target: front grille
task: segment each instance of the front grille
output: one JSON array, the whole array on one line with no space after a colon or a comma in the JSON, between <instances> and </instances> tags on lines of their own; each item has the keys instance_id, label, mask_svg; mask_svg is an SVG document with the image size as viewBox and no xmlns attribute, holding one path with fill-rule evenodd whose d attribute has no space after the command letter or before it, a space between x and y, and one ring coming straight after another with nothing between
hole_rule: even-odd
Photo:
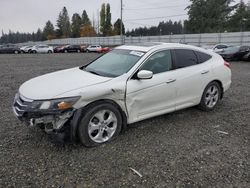
<instances>
[{"instance_id":1,"label":"front grille","mask_svg":"<svg viewBox=\"0 0 250 188\"><path fill-rule=\"evenodd\" d=\"M14 103L13 106L13 110L15 114L17 117L21 117L24 116L28 109L29 107L30 109L32 101L30 100L28 100L18 94L15 97Z\"/></svg>"}]
</instances>

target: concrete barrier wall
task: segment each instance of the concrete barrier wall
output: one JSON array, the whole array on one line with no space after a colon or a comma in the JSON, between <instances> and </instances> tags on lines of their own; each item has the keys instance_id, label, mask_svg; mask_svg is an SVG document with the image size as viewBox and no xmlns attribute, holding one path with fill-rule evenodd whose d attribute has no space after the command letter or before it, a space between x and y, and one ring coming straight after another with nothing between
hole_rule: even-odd
<instances>
[{"instance_id":1,"label":"concrete barrier wall","mask_svg":"<svg viewBox=\"0 0 250 188\"><path fill-rule=\"evenodd\" d=\"M124 44L133 44L147 42L156 42L185 43L198 46L202 46L205 45L210 46L220 43L224 43L232 45L250 45L250 32L236 32L232 33L215 33L193 34L189 34L171 35L151 36L129 37L125 37L121 38L120 36L102 37L88 37L76 38L56 39L48 41L38 42L32 42L22 43L18 45L25 45L46 44L52 45L73 44L94 44L92 45L98 44L106 46L114 46Z\"/></svg>"}]
</instances>

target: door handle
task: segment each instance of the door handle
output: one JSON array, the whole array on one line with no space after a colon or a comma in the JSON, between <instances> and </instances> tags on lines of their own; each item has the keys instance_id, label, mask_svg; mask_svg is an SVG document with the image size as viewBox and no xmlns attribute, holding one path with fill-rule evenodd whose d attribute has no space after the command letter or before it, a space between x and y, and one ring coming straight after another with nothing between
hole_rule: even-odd
<instances>
[{"instance_id":1,"label":"door handle","mask_svg":"<svg viewBox=\"0 0 250 188\"><path fill-rule=\"evenodd\" d=\"M176 81L176 79L170 79L166 82L167 84L172 83Z\"/></svg>"},{"instance_id":2,"label":"door handle","mask_svg":"<svg viewBox=\"0 0 250 188\"><path fill-rule=\"evenodd\" d=\"M209 70L204 70L200 73L202 74L206 74L209 73Z\"/></svg>"}]
</instances>

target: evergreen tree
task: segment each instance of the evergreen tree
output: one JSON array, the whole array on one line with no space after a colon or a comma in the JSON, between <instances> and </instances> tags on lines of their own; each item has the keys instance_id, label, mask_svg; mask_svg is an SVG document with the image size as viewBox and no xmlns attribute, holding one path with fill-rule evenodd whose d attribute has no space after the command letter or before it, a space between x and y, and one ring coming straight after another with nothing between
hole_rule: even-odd
<instances>
[{"instance_id":1,"label":"evergreen tree","mask_svg":"<svg viewBox=\"0 0 250 188\"><path fill-rule=\"evenodd\" d=\"M72 19L71 32L72 30L71 36L75 38L80 37L80 30L82 21L80 15L78 13L74 13L76 14L73 14Z\"/></svg>"},{"instance_id":2,"label":"evergreen tree","mask_svg":"<svg viewBox=\"0 0 250 188\"><path fill-rule=\"evenodd\" d=\"M85 26L90 26L91 24L90 20L86 11L87 10L83 10L82 17L82 25Z\"/></svg>"},{"instance_id":3,"label":"evergreen tree","mask_svg":"<svg viewBox=\"0 0 250 188\"><path fill-rule=\"evenodd\" d=\"M67 7L63 7L63 9L59 14L57 21L57 26L58 28L56 32L58 38L59 37L63 37L65 38L70 36L71 30L70 21L67 9L65 8Z\"/></svg>"},{"instance_id":4,"label":"evergreen tree","mask_svg":"<svg viewBox=\"0 0 250 188\"><path fill-rule=\"evenodd\" d=\"M107 34L106 31L106 6L104 2L101 7L100 16L100 29L101 33L105 36Z\"/></svg>"},{"instance_id":5,"label":"evergreen tree","mask_svg":"<svg viewBox=\"0 0 250 188\"><path fill-rule=\"evenodd\" d=\"M44 36L41 29L39 28L36 33L36 41L43 41L44 40Z\"/></svg>"},{"instance_id":6,"label":"evergreen tree","mask_svg":"<svg viewBox=\"0 0 250 188\"><path fill-rule=\"evenodd\" d=\"M187 23L186 21L186 25L187 29L190 33L196 33L215 32L219 32L224 30L227 21L230 13L234 8L229 6L230 4L233 0L189 0L191 1L191 5L187 7L188 11L189 18Z\"/></svg>"},{"instance_id":7,"label":"evergreen tree","mask_svg":"<svg viewBox=\"0 0 250 188\"><path fill-rule=\"evenodd\" d=\"M121 31L120 33L121 27L121 19L117 19L117 20L114 24L114 34L116 35L120 35ZM122 25L122 34L125 34L125 28L123 22Z\"/></svg>"},{"instance_id":8,"label":"evergreen tree","mask_svg":"<svg viewBox=\"0 0 250 188\"><path fill-rule=\"evenodd\" d=\"M230 18L228 22L228 28L227 26L228 31L232 32L236 32L240 31L249 30L250 28L250 11L246 5L243 0L241 0L239 4L237 4L236 10L235 12Z\"/></svg>"},{"instance_id":9,"label":"evergreen tree","mask_svg":"<svg viewBox=\"0 0 250 188\"><path fill-rule=\"evenodd\" d=\"M50 39L54 38L55 33L54 28L54 26L51 21L47 21L45 26L43 30L44 39L45 38L49 40L52 40Z\"/></svg>"},{"instance_id":10,"label":"evergreen tree","mask_svg":"<svg viewBox=\"0 0 250 188\"><path fill-rule=\"evenodd\" d=\"M103 36L108 36L113 34L112 28L111 17L111 10L109 2L108 4L102 4L101 10L100 13L100 27L101 25L100 31L102 32Z\"/></svg>"},{"instance_id":11,"label":"evergreen tree","mask_svg":"<svg viewBox=\"0 0 250 188\"><path fill-rule=\"evenodd\" d=\"M106 20L105 27L107 34L108 35L112 35L112 30L111 15L110 5L109 2L106 6Z\"/></svg>"}]
</instances>

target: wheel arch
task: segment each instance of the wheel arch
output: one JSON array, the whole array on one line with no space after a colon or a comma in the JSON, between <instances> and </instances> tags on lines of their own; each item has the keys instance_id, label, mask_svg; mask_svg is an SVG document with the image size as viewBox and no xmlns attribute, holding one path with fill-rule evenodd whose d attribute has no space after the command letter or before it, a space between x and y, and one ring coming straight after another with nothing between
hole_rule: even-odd
<instances>
[{"instance_id":1,"label":"wheel arch","mask_svg":"<svg viewBox=\"0 0 250 188\"><path fill-rule=\"evenodd\" d=\"M79 109L74 113L73 117L70 122L71 131L70 132L71 140L77 140L78 138L77 132L79 123L81 119L84 115L88 109L99 104L107 103L111 104L117 108L121 114L122 118L122 131L126 130L127 126L127 116L125 112L122 109L119 104L118 104L114 101L110 99L99 99L101 100L94 101Z\"/></svg>"}]
</instances>

